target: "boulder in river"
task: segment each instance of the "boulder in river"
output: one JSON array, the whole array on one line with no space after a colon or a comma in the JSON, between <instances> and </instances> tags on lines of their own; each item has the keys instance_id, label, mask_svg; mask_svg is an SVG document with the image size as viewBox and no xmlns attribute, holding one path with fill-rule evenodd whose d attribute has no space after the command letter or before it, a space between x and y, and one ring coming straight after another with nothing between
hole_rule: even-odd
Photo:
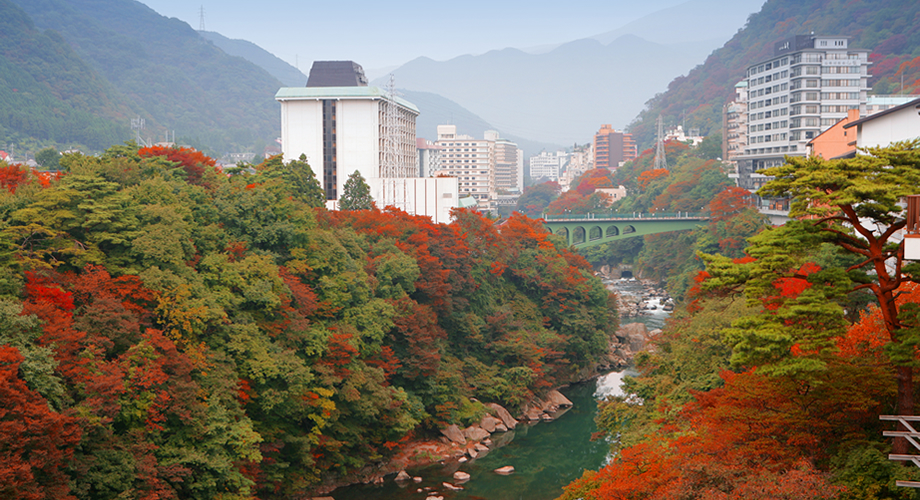
<instances>
[{"instance_id":1,"label":"boulder in river","mask_svg":"<svg viewBox=\"0 0 920 500\"><path fill-rule=\"evenodd\" d=\"M552 390L546 394L545 399L547 405L552 406L559 408L565 407L569 407L574 406L572 402L557 390Z\"/></svg>"},{"instance_id":2,"label":"boulder in river","mask_svg":"<svg viewBox=\"0 0 920 500\"><path fill-rule=\"evenodd\" d=\"M469 475L471 474L461 471L458 471L454 472L453 477L456 481L460 482L464 482L469 480L471 476Z\"/></svg>"},{"instance_id":3,"label":"boulder in river","mask_svg":"<svg viewBox=\"0 0 920 500\"><path fill-rule=\"evenodd\" d=\"M495 473L503 475L508 475L512 474L515 470L513 466L503 466L505 467L501 467L494 470Z\"/></svg>"},{"instance_id":4,"label":"boulder in river","mask_svg":"<svg viewBox=\"0 0 920 500\"><path fill-rule=\"evenodd\" d=\"M481 440L489 437L490 433L477 425L473 425L463 430L463 434L467 440L474 441L481 441Z\"/></svg>"},{"instance_id":5,"label":"boulder in river","mask_svg":"<svg viewBox=\"0 0 920 500\"><path fill-rule=\"evenodd\" d=\"M630 323L621 326L617 332L616 336L621 339L627 344L631 352L635 353L644 350L648 336L646 325L641 323Z\"/></svg>"},{"instance_id":6,"label":"boulder in river","mask_svg":"<svg viewBox=\"0 0 920 500\"><path fill-rule=\"evenodd\" d=\"M441 429L441 433L451 441L458 444L464 445L466 444L466 440L463 433L455 423L443 429Z\"/></svg>"},{"instance_id":7,"label":"boulder in river","mask_svg":"<svg viewBox=\"0 0 920 500\"><path fill-rule=\"evenodd\" d=\"M411 480L411 478L405 470L401 470L397 475L395 479L395 481L407 481Z\"/></svg>"}]
</instances>

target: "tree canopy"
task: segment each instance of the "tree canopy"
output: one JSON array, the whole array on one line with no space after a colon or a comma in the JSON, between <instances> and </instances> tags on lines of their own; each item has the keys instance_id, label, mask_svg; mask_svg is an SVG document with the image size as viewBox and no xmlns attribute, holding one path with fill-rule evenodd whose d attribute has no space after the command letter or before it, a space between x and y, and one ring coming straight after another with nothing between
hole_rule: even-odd
<instances>
[{"instance_id":1,"label":"tree canopy","mask_svg":"<svg viewBox=\"0 0 920 500\"><path fill-rule=\"evenodd\" d=\"M551 388L573 380L604 354L617 325L615 302L587 264L534 220L516 214L500 228L476 213L460 210L450 225L392 210L326 211L313 171L304 160L285 164L275 156L251 168L219 173L213 159L189 148L140 148L130 144L111 148L103 156L64 155L60 176L34 171L19 165L0 167L0 315L0 487L0 497L16 499L55 498L104 499L119 497L194 499L300 498L323 479L379 464L414 437L434 436L443 425L478 422L487 410L483 403L498 402L513 410Z\"/></svg>"}]
</instances>

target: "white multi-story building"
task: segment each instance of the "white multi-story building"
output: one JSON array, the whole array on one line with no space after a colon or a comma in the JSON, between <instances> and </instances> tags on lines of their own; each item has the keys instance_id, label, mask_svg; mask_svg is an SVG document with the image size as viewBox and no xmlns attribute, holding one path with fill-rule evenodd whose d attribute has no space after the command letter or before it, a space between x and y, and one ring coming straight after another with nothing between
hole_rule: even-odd
<instances>
[{"instance_id":1,"label":"white multi-story building","mask_svg":"<svg viewBox=\"0 0 920 500\"><path fill-rule=\"evenodd\" d=\"M742 155L736 156L739 186L754 191L769 179L757 173L761 169L783 164L785 155L798 156L805 155L807 142L848 115L848 109L859 109L861 114L865 114L868 86L868 50L848 48L848 36L833 36L800 35L775 43L773 57L747 68L747 144Z\"/></svg>"},{"instance_id":2,"label":"white multi-story building","mask_svg":"<svg viewBox=\"0 0 920 500\"><path fill-rule=\"evenodd\" d=\"M561 171L566 164L568 159L568 154L564 151L558 151L554 153L543 151L538 155L530 157L530 178L535 181L538 179L545 178L552 181L559 181Z\"/></svg>"},{"instance_id":3,"label":"white multi-story building","mask_svg":"<svg viewBox=\"0 0 920 500\"><path fill-rule=\"evenodd\" d=\"M471 196L476 200L480 210L487 211L491 209L491 200L495 196L494 142L486 139L476 139L467 135L457 135L456 125L439 125L437 129L438 133L437 145L441 148L439 174L457 178L461 197Z\"/></svg>"},{"instance_id":4,"label":"white multi-story building","mask_svg":"<svg viewBox=\"0 0 920 500\"><path fill-rule=\"evenodd\" d=\"M417 183L405 183L409 179L419 177L415 123L420 111L411 103L398 97L392 98L380 88L368 86L361 66L350 61L318 61L313 64L306 87L281 88L274 98L281 103L281 135L284 161L291 161L305 154L326 194L327 206L335 209L348 177L357 171L365 178L372 189L371 194L379 207L392 205L418 215L433 215L438 223L449 221L441 214L447 214L458 201L457 185L448 180L437 183L437 203L408 194ZM434 214L426 207L436 207L438 212Z\"/></svg>"},{"instance_id":5,"label":"white multi-story building","mask_svg":"<svg viewBox=\"0 0 920 500\"><path fill-rule=\"evenodd\" d=\"M441 148L435 142L422 138L417 138L416 146L418 153L418 167L419 171L418 175L421 177L432 177L439 168L440 162L440 152Z\"/></svg>"}]
</instances>

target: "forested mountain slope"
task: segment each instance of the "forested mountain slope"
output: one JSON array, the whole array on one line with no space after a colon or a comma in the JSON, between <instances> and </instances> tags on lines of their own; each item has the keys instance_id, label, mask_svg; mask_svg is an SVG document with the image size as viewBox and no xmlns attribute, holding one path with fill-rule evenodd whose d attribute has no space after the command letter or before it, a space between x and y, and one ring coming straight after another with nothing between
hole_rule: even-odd
<instances>
[{"instance_id":1,"label":"forested mountain slope","mask_svg":"<svg viewBox=\"0 0 920 500\"><path fill-rule=\"evenodd\" d=\"M264 69L287 87L298 87L305 86L308 77L296 68L255 44L246 40L228 38L216 32L206 31L197 31L201 36L228 54L234 56L241 57Z\"/></svg>"},{"instance_id":2,"label":"forested mountain slope","mask_svg":"<svg viewBox=\"0 0 920 500\"><path fill-rule=\"evenodd\" d=\"M112 86L91 67L83 62L66 41L56 32L40 32L34 25L27 14L9 0L0 0L0 135L16 142L29 138L65 144L71 142L101 149L109 145L126 139L129 133L128 118L132 112Z\"/></svg>"},{"instance_id":3,"label":"forested mountain slope","mask_svg":"<svg viewBox=\"0 0 920 500\"><path fill-rule=\"evenodd\" d=\"M851 36L850 47L872 50L869 85L879 94L899 92L902 74L905 94L920 91L920 3L912 0L769 0L759 13L753 14L745 27L721 48L713 52L703 64L671 82L667 91L652 99L628 128L636 137L640 150L653 144L656 131L656 118L661 114L666 125L683 124L687 127L699 127L703 136L720 130L722 105L733 97L735 84L743 78L746 67L771 56L774 42L786 37L809 33Z\"/></svg>"},{"instance_id":4,"label":"forested mountain slope","mask_svg":"<svg viewBox=\"0 0 920 500\"><path fill-rule=\"evenodd\" d=\"M208 146L222 152L232 149L262 145L279 135L279 109L273 98L281 83L261 68L241 58L230 56L202 38L195 30L177 19L167 19L137 1L128 0L12 0L30 16L38 28L56 30L93 69L110 83L147 123L148 134L161 137L167 129L198 146ZM122 126L130 125L126 117Z\"/></svg>"}]
</instances>

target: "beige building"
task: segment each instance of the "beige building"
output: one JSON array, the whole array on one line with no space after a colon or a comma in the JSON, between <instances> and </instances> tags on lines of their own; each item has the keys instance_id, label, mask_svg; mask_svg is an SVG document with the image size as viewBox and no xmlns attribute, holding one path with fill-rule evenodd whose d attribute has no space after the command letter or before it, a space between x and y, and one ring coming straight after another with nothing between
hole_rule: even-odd
<instances>
[{"instance_id":1,"label":"beige building","mask_svg":"<svg viewBox=\"0 0 920 500\"><path fill-rule=\"evenodd\" d=\"M577 177L594 168L593 160L594 156L592 142L582 146L576 146L574 151L569 154L569 161L559 178L559 183L563 192L570 189L571 184Z\"/></svg>"},{"instance_id":2,"label":"beige building","mask_svg":"<svg viewBox=\"0 0 920 500\"><path fill-rule=\"evenodd\" d=\"M494 180L496 193L519 193L523 191L524 171L523 151L517 147L517 144L505 139L500 138L497 131L486 131L484 135L485 139L494 142Z\"/></svg>"},{"instance_id":3,"label":"beige building","mask_svg":"<svg viewBox=\"0 0 920 500\"><path fill-rule=\"evenodd\" d=\"M744 80L735 85L735 96L734 100L725 105L723 117L723 160L734 163L736 157L744 152L747 145L747 88L748 82Z\"/></svg>"}]
</instances>

